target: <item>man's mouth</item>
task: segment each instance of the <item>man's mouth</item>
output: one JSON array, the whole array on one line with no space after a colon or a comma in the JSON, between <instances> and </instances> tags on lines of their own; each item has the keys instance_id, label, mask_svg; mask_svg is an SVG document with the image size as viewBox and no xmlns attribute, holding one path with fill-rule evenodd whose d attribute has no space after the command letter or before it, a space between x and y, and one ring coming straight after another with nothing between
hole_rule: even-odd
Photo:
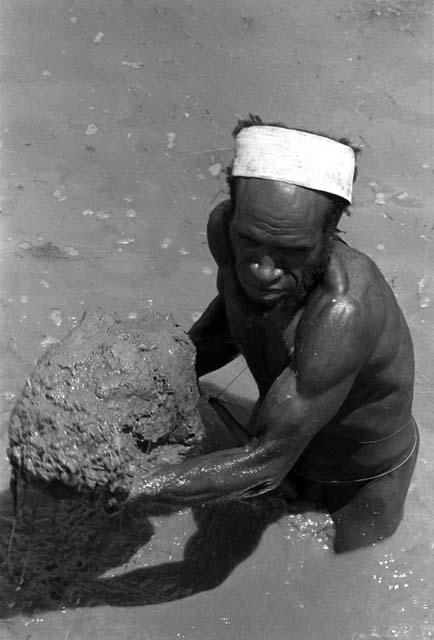
<instances>
[{"instance_id":1,"label":"man's mouth","mask_svg":"<svg viewBox=\"0 0 434 640\"><path fill-rule=\"evenodd\" d=\"M276 298L285 295L285 291L280 288L274 287L261 287L248 282L244 282L243 284L248 293L252 293L255 297L266 298Z\"/></svg>"}]
</instances>

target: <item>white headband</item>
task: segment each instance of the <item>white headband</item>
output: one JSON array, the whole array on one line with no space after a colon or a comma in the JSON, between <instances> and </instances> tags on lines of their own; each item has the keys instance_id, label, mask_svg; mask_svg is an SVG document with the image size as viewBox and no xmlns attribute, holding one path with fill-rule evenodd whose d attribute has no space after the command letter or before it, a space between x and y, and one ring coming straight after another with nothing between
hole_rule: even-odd
<instances>
[{"instance_id":1,"label":"white headband","mask_svg":"<svg viewBox=\"0 0 434 640\"><path fill-rule=\"evenodd\" d=\"M351 147L322 136L300 131L273 126L253 126L242 129L235 139L235 156L232 169L232 176L261 178L285 182L308 188L322 191L340 196L351 203L353 181L355 166L355 155Z\"/></svg>"}]
</instances>

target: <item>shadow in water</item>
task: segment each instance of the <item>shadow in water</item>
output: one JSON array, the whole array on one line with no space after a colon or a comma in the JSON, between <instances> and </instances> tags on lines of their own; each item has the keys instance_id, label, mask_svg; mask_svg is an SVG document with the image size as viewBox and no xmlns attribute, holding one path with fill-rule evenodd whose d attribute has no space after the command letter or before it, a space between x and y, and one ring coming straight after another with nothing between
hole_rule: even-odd
<instances>
[{"instance_id":1,"label":"shadow in water","mask_svg":"<svg viewBox=\"0 0 434 640\"><path fill-rule=\"evenodd\" d=\"M126 501L117 513L108 514L103 502L94 497L56 499L34 488L20 486L18 494L18 510L15 518L11 491L5 491L0 496L0 616L7 617L24 612L55 610L62 607L91 606L107 604L119 606L155 604L182 598L218 586L228 577L235 567L253 552L267 526L287 512L287 502L278 491L246 501L225 501L194 507L192 513L197 529L186 543L182 560L158 563L162 556L152 522L153 517L169 516L162 524L166 535L175 537L183 526L177 510L150 507L146 499L135 497ZM226 430L219 427L214 413L204 401L201 412L206 434L202 451L223 448L236 444ZM175 552L174 540L166 545Z\"/></svg>"},{"instance_id":2,"label":"shadow in water","mask_svg":"<svg viewBox=\"0 0 434 640\"><path fill-rule=\"evenodd\" d=\"M296 514L312 509L312 503L288 502L283 492L278 490L244 501L225 501L211 503L192 508L192 514L197 528L185 545L182 560L158 563L161 558L161 542L155 534L152 518L168 516L162 524L167 539L173 532L172 550L176 550L175 539L184 525L177 509L150 507L147 499L136 497L128 499L117 513L107 513L106 504L94 497L56 499L32 487L19 487L17 516L15 518L11 491L0 493L0 616L4 618L22 613L41 612L67 607L104 605L129 606L164 603L217 587L256 549L267 526L289 513ZM233 437L216 422L216 415L204 401L201 411L206 433L202 451L234 446ZM164 551L163 558L168 557L170 552Z\"/></svg>"},{"instance_id":3,"label":"shadow in water","mask_svg":"<svg viewBox=\"0 0 434 640\"><path fill-rule=\"evenodd\" d=\"M187 542L184 551L184 556L181 561L164 563L148 568L140 568L110 579L100 579L86 585L82 585L78 596L89 604L109 604L119 606L156 604L182 598L217 587L230 575L235 568L255 550L267 526L285 513L284 501L275 497L272 501L258 500L254 503L230 502L213 504L194 508L193 513L198 529Z\"/></svg>"},{"instance_id":4,"label":"shadow in water","mask_svg":"<svg viewBox=\"0 0 434 640\"><path fill-rule=\"evenodd\" d=\"M146 547L155 532L149 518L153 515L162 515L162 511L145 511L141 499L130 500L118 513L110 515L97 505L66 501L56 501L40 494L26 495L25 506L18 517L14 520L12 498L8 491L0 495L0 547L1 565L0 584L3 601L0 616L9 617L24 612L55 610L62 607L89 606L108 604L116 606L132 606L163 603L217 587L229 576L236 566L251 554L257 546L267 526L288 512L287 503L279 491L244 502L220 502L193 508L193 514L197 530L186 543L183 560L163 563L149 567L143 567L144 561L152 561L152 552L147 552ZM123 573L110 577L103 576L108 570L121 567ZM140 558L131 564L130 560L141 549Z\"/></svg>"}]
</instances>

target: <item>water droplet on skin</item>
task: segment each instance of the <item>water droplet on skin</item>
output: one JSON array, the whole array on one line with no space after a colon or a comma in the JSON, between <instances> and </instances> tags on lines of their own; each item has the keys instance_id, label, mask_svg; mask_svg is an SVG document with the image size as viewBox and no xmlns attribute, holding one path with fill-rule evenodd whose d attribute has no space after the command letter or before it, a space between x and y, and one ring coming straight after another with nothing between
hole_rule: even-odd
<instances>
[{"instance_id":1,"label":"water droplet on skin","mask_svg":"<svg viewBox=\"0 0 434 640\"><path fill-rule=\"evenodd\" d=\"M167 249L172 243L172 239L169 237L165 237L160 245L161 249Z\"/></svg>"},{"instance_id":2,"label":"water droplet on skin","mask_svg":"<svg viewBox=\"0 0 434 640\"><path fill-rule=\"evenodd\" d=\"M386 195L383 193L378 193L376 194L375 203L381 205L385 205L386 203Z\"/></svg>"},{"instance_id":3,"label":"water droplet on skin","mask_svg":"<svg viewBox=\"0 0 434 640\"><path fill-rule=\"evenodd\" d=\"M89 124L86 130L85 134L89 136L91 135L95 135L98 131L99 129L97 125L93 123L91 124Z\"/></svg>"},{"instance_id":4,"label":"water droplet on skin","mask_svg":"<svg viewBox=\"0 0 434 640\"><path fill-rule=\"evenodd\" d=\"M82 213L83 216L90 216L94 215L94 211L90 209L85 209Z\"/></svg>"},{"instance_id":5,"label":"water droplet on skin","mask_svg":"<svg viewBox=\"0 0 434 640\"><path fill-rule=\"evenodd\" d=\"M99 32L95 37L93 41L95 44L99 44L102 40L104 38L104 34L103 32Z\"/></svg>"},{"instance_id":6,"label":"water droplet on skin","mask_svg":"<svg viewBox=\"0 0 434 640\"><path fill-rule=\"evenodd\" d=\"M111 213L103 211L97 211L96 214L97 217L102 220L109 218L111 215Z\"/></svg>"},{"instance_id":7,"label":"water droplet on skin","mask_svg":"<svg viewBox=\"0 0 434 640\"><path fill-rule=\"evenodd\" d=\"M193 312L191 316L192 319L195 323L201 317L202 313L200 312Z\"/></svg>"},{"instance_id":8,"label":"water droplet on skin","mask_svg":"<svg viewBox=\"0 0 434 640\"><path fill-rule=\"evenodd\" d=\"M27 250L31 248L32 247L31 243L25 241L18 244L18 248L25 250Z\"/></svg>"},{"instance_id":9,"label":"water droplet on skin","mask_svg":"<svg viewBox=\"0 0 434 640\"><path fill-rule=\"evenodd\" d=\"M42 75L45 78L47 78L51 76L51 72L48 70L43 70Z\"/></svg>"},{"instance_id":10,"label":"water droplet on skin","mask_svg":"<svg viewBox=\"0 0 434 640\"><path fill-rule=\"evenodd\" d=\"M78 20L79 19L75 16L71 16L70 18L70 22L74 24L77 24Z\"/></svg>"},{"instance_id":11,"label":"water droplet on skin","mask_svg":"<svg viewBox=\"0 0 434 640\"><path fill-rule=\"evenodd\" d=\"M26 295L22 295L20 298L20 302L24 304L26 304L28 301L28 296Z\"/></svg>"},{"instance_id":12,"label":"water droplet on skin","mask_svg":"<svg viewBox=\"0 0 434 640\"><path fill-rule=\"evenodd\" d=\"M127 218L135 218L137 215L137 211L136 213L135 209L128 209L125 215L126 215Z\"/></svg>"},{"instance_id":13,"label":"water droplet on skin","mask_svg":"<svg viewBox=\"0 0 434 640\"><path fill-rule=\"evenodd\" d=\"M46 280L42 280L41 279L40 284L46 288L49 288L50 286L50 285Z\"/></svg>"},{"instance_id":14,"label":"water droplet on skin","mask_svg":"<svg viewBox=\"0 0 434 640\"><path fill-rule=\"evenodd\" d=\"M427 296L424 296L420 301L420 307L422 308L426 308L430 305L431 301L431 298Z\"/></svg>"},{"instance_id":15,"label":"water droplet on skin","mask_svg":"<svg viewBox=\"0 0 434 640\"><path fill-rule=\"evenodd\" d=\"M212 275L212 269L210 267L206 266L202 268L202 273L206 275Z\"/></svg>"},{"instance_id":16,"label":"water droplet on skin","mask_svg":"<svg viewBox=\"0 0 434 640\"><path fill-rule=\"evenodd\" d=\"M382 243L378 243L376 246L377 250L382 251L386 250L385 249L385 245Z\"/></svg>"},{"instance_id":17,"label":"water droplet on skin","mask_svg":"<svg viewBox=\"0 0 434 640\"><path fill-rule=\"evenodd\" d=\"M128 313L128 318L134 320L135 318L136 320L138 316L137 312L132 312Z\"/></svg>"},{"instance_id":18,"label":"water droplet on skin","mask_svg":"<svg viewBox=\"0 0 434 640\"><path fill-rule=\"evenodd\" d=\"M181 248L179 251L180 254L183 255L187 255L191 252L185 248Z\"/></svg>"}]
</instances>

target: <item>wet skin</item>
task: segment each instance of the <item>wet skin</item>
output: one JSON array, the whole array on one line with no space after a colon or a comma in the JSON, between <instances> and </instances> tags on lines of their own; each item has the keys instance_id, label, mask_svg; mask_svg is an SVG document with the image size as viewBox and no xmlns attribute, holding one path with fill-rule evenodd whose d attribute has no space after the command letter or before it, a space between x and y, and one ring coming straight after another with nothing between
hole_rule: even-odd
<instances>
[{"instance_id":1,"label":"wet skin","mask_svg":"<svg viewBox=\"0 0 434 640\"><path fill-rule=\"evenodd\" d=\"M302 286L307 272L322 259L327 243L323 230L324 217L331 203L323 193L268 180L238 179L235 210L228 201L218 205L210 215L208 230L209 247L218 266L217 295L189 333L197 349L197 372L199 376L221 367L240 353L244 355L257 383L260 396L249 426L253 438L243 446L198 457L182 464L156 470L143 487L143 494L160 502L188 504L224 497L242 497L260 494L278 486L292 468L319 480L353 480L381 473L400 461L411 446L412 432L404 428L398 436L386 439L410 421L414 378L413 350L408 329L393 293L374 263L366 256L334 238L330 239L330 260L323 277L306 295Z\"/></svg>"}]
</instances>

